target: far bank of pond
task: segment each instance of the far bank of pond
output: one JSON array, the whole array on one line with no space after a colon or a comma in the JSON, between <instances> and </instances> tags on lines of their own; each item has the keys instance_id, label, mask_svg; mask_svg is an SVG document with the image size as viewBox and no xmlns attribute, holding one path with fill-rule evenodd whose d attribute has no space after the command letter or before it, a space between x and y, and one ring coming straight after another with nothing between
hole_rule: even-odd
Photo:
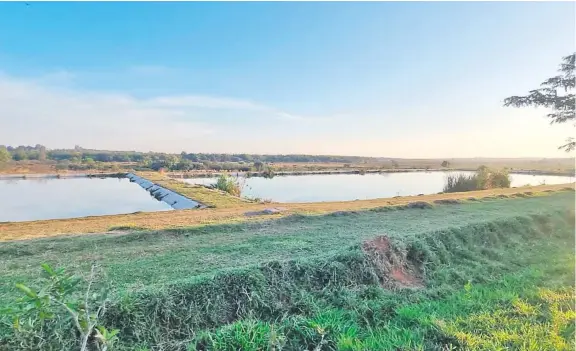
<instances>
[{"instance_id":1,"label":"far bank of pond","mask_svg":"<svg viewBox=\"0 0 576 351\"><path fill-rule=\"evenodd\" d=\"M270 179L261 177L239 178L241 184L243 183L243 196L252 198L269 199L273 201L293 203L299 202L336 201L364 200L369 199L426 194L434 194L442 191L446 177L450 174L472 174L472 172L443 172L439 171L425 172L395 172L371 173L363 175L353 174L303 175L276 176ZM561 184L574 182L574 177L553 175L535 175L511 173L512 187L516 187L528 185ZM183 181L192 184L210 185L216 183L216 178L199 177L180 179Z\"/></svg>"}]
</instances>

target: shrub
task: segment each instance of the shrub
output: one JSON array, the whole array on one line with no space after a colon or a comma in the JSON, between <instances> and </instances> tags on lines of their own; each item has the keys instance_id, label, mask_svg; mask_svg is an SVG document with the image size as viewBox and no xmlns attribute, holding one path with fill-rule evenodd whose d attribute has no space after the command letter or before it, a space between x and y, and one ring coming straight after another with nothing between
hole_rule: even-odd
<instances>
[{"instance_id":1,"label":"shrub","mask_svg":"<svg viewBox=\"0 0 576 351\"><path fill-rule=\"evenodd\" d=\"M511 181L508 172L505 170L502 170L498 171L494 171L490 174L488 187L486 188L509 188L511 183Z\"/></svg>"},{"instance_id":2,"label":"shrub","mask_svg":"<svg viewBox=\"0 0 576 351\"><path fill-rule=\"evenodd\" d=\"M460 174L447 176L443 191L444 193L469 191L490 189L495 188L509 188L511 183L509 173L505 170L494 170L484 166L480 166L474 175L468 175Z\"/></svg>"},{"instance_id":3,"label":"shrub","mask_svg":"<svg viewBox=\"0 0 576 351\"><path fill-rule=\"evenodd\" d=\"M455 175L448 175L442 192L448 193L449 192L461 192L477 190L478 188L478 180L477 175L470 175L459 174Z\"/></svg>"},{"instance_id":4,"label":"shrub","mask_svg":"<svg viewBox=\"0 0 576 351\"><path fill-rule=\"evenodd\" d=\"M227 174L221 174L217 181L213 186L213 188L223 191L235 196L241 196L243 186L237 177L235 178Z\"/></svg>"}]
</instances>

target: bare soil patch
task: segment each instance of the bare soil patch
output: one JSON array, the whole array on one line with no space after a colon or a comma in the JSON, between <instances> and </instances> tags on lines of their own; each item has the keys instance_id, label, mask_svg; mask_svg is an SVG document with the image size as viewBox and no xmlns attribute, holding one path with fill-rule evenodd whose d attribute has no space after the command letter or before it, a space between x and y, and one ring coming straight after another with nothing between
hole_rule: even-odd
<instances>
[{"instance_id":1,"label":"bare soil patch","mask_svg":"<svg viewBox=\"0 0 576 351\"><path fill-rule=\"evenodd\" d=\"M390 242L389 238L384 235L364 242L362 246L363 250L372 261L376 268L379 279L382 286L389 289L394 288L420 288L424 287L424 281L422 272L417 263L410 260L406 257L406 253L394 247Z\"/></svg>"}]
</instances>

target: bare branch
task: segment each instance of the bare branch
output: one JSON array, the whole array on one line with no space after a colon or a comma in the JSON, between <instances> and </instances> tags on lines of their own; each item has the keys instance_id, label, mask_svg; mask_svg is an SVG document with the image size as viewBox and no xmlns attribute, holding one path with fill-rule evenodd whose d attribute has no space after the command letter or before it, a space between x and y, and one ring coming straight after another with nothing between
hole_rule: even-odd
<instances>
[{"instance_id":1,"label":"bare branch","mask_svg":"<svg viewBox=\"0 0 576 351\"><path fill-rule=\"evenodd\" d=\"M566 140L567 142L567 143L557 148L561 150L563 149L567 152L570 152L576 149L576 141L573 140L575 139L571 137Z\"/></svg>"}]
</instances>

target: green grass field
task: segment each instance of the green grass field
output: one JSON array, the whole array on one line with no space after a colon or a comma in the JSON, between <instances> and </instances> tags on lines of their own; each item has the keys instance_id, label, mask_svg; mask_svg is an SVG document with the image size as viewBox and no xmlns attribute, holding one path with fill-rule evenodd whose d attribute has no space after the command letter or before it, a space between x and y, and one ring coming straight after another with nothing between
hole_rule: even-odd
<instances>
[{"instance_id":1,"label":"green grass field","mask_svg":"<svg viewBox=\"0 0 576 351\"><path fill-rule=\"evenodd\" d=\"M436 205L431 208L394 209L386 208L318 216L294 216L262 222L208 226L197 228L113 235L93 235L0 243L0 304L6 306L17 297L16 283L39 284L41 262L86 275L94 261L99 264L113 288L112 301L105 316L106 325L120 329L118 349L163 350L447 350L452 349L488 350L507 349L532 350L573 350L574 330L574 191L565 191L541 197L485 200L453 205ZM59 336L42 347L47 350L75 349L69 334L56 332L65 329L66 320L52 322L46 331ZM0 327L0 349L15 350L9 323Z\"/></svg>"}]
</instances>

